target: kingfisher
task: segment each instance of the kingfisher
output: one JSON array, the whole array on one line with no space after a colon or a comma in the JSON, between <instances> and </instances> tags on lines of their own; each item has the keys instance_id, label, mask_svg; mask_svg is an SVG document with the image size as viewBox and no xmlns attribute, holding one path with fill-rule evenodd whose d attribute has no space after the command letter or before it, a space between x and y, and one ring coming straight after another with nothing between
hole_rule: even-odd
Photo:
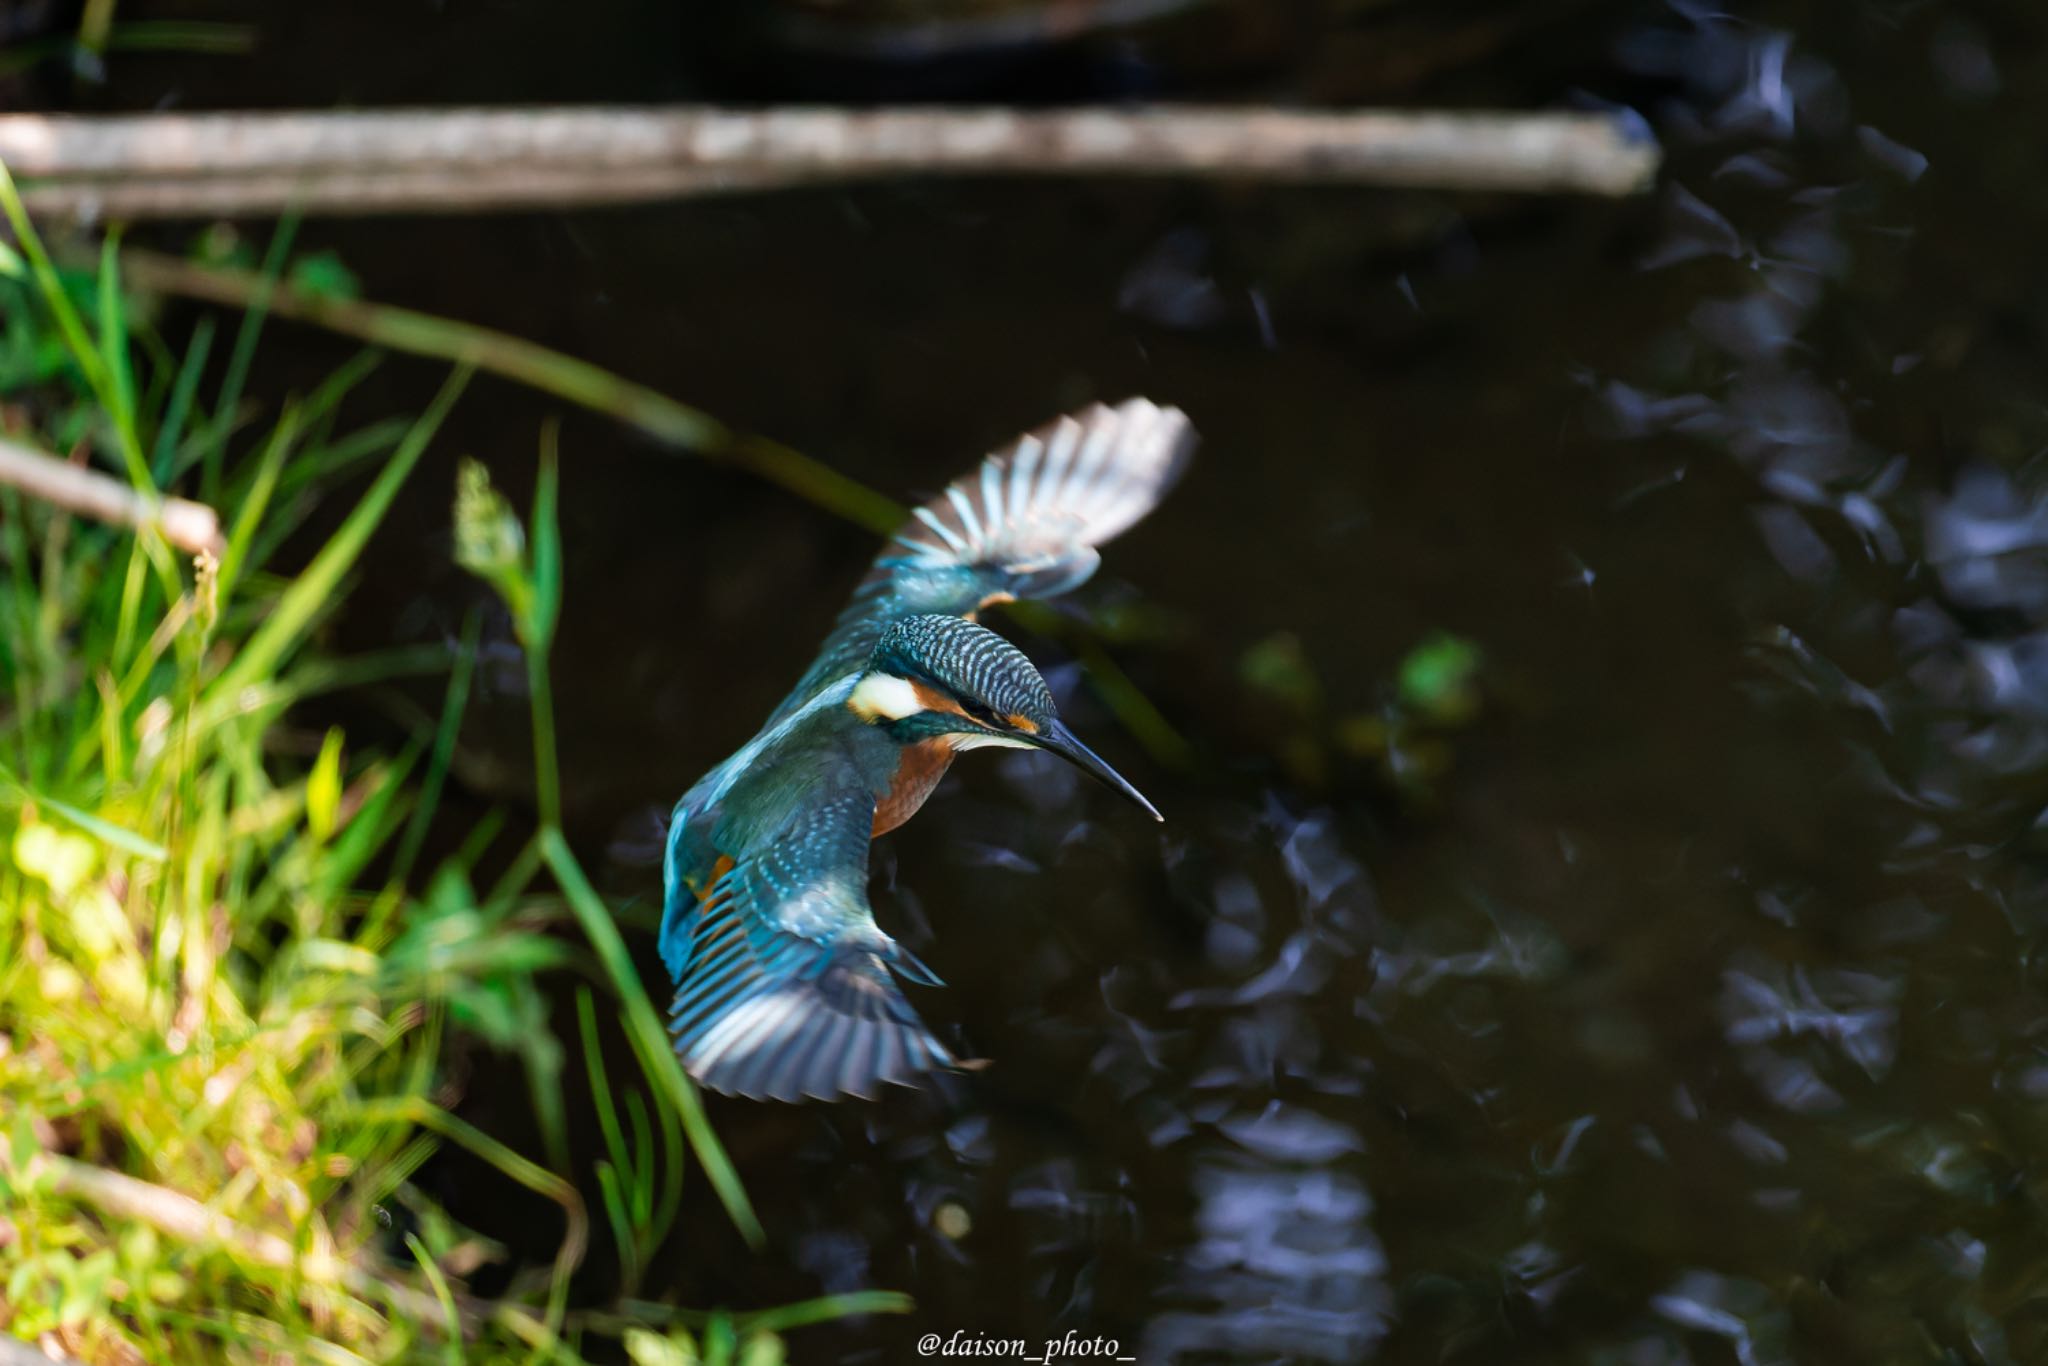
<instances>
[{"instance_id":1,"label":"kingfisher","mask_svg":"<svg viewBox=\"0 0 2048 1366\"><path fill-rule=\"evenodd\" d=\"M675 807L666 844L660 953L677 987L670 1015L674 1045L689 1074L720 1093L784 1101L872 1096L884 1082L910 1086L963 1065L913 1010L901 984L944 985L933 972L877 925L866 892L870 841L907 821L924 803L959 752L979 748L1037 749L1057 754L1159 819L1155 807L1061 723L1045 681L1027 656L975 617L993 603L1059 596L1085 582L1099 565L1098 547L1146 516L1180 475L1195 439L1181 411L1135 397L1115 406L1096 404L1020 436L915 511L872 564L811 666L754 737L690 788Z\"/></svg>"}]
</instances>

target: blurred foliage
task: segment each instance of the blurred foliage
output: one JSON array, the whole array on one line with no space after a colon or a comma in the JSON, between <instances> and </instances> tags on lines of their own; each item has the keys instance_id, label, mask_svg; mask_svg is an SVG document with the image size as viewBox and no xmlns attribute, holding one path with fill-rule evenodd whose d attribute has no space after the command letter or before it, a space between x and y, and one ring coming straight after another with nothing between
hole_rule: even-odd
<instances>
[{"instance_id":1,"label":"blurred foliage","mask_svg":"<svg viewBox=\"0 0 2048 1366\"><path fill-rule=\"evenodd\" d=\"M74 80L97 85L106 81L106 57L113 52L236 55L253 51L256 31L249 25L190 20L119 20L116 0L86 0L81 4L54 3L49 0L0 0L0 82L26 74L44 74L57 69L67 70Z\"/></svg>"},{"instance_id":2,"label":"blurred foliage","mask_svg":"<svg viewBox=\"0 0 2048 1366\"><path fill-rule=\"evenodd\" d=\"M1452 738L1476 721L1482 709L1482 653L1476 643L1446 632L1433 633L1410 649L1397 666L1391 686L1375 708L1334 714L1325 681L1298 636L1282 631L1254 643L1239 656L1238 678L1279 728L1274 753L1292 781L1315 788L1330 784L1340 757L1366 761L1407 800L1428 804L1453 764Z\"/></svg>"},{"instance_id":3,"label":"blurred foliage","mask_svg":"<svg viewBox=\"0 0 2048 1366\"><path fill-rule=\"evenodd\" d=\"M61 380L77 395L85 392L84 377L73 361L71 351L60 332L25 260L4 242L0 240L0 394L17 394L29 388ZM58 270L55 277L72 309L90 311L95 290L95 279L89 272Z\"/></svg>"},{"instance_id":4,"label":"blurred foliage","mask_svg":"<svg viewBox=\"0 0 2048 1366\"><path fill-rule=\"evenodd\" d=\"M780 1366L785 1359L779 1339L772 1334L756 1333L741 1339L726 1320L713 1323L700 1338L680 1328L665 1336L643 1329L628 1329L624 1341L632 1366Z\"/></svg>"},{"instance_id":5,"label":"blurred foliage","mask_svg":"<svg viewBox=\"0 0 2048 1366\"><path fill-rule=\"evenodd\" d=\"M1402 706L1417 717L1448 726L1463 724L1475 715L1479 706L1477 675L1481 659L1479 648L1471 642L1440 631L1421 642L1402 661L1398 675L1398 699Z\"/></svg>"},{"instance_id":6,"label":"blurred foliage","mask_svg":"<svg viewBox=\"0 0 2048 1366\"><path fill-rule=\"evenodd\" d=\"M360 296L360 281L335 252L322 250L303 254L292 260L287 279L292 288L315 297L327 299L352 300Z\"/></svg>"}]
</instances>

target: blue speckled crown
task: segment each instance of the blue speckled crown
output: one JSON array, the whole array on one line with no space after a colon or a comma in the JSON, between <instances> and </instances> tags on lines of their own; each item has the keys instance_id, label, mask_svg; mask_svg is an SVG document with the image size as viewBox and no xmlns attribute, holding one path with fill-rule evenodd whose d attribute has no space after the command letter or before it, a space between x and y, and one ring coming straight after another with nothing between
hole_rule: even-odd
<instances>
[{"instance_id":1,"label":"blue speckled crown","mask_svg":"<svg viewBox=\"0 0 2048 1366\"><path fill-rule=\"evenodd\" d=\"M958 696L983 702L999 714L1021 714L1043 727L1056 716L1052 697L1039 671L1020 650L996 633L976 623L951 615L917 615L900 619L890 625L878 641L869 668L932 683Z\"/></svg>"}]
</instances>

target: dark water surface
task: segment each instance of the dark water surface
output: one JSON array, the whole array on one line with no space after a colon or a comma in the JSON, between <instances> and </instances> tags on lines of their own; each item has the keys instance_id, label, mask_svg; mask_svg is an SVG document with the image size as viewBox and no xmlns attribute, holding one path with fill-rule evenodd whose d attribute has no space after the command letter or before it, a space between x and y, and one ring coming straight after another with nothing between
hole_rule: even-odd
<instances>
[{"instance_id":1,"label":"dark water surface","mask_svg":"<svg viewBox=\"0 0 2048 1366\"><path fill-rule=\"evenodd\" d=\"M749 1257L699 1182L648 1293L741 1308L858 1286L912 1291L916 1315L804 1331L796 1360L911 1361L920 1334L1113 1335L1143 1362L2048 1362L2048 859L2048 24L2029 2L1439 7L1430 23L1483 34L1451 62L1362 7L1294 5L945 73L971 92L1631 105L1671 149L1657 195L1624 205L1170 184L900 184L566 216L306 225L306 245L338 249L373 297L492 324L609 365L901 495L931 489L1010 433L1078 402L1139 392L1186 407L1205 440L1186 485L1112 552L1079 608L1110 624L1108 651L1189 743L1189 762L1145 751L1056 644L1018 636L1050 672L1071 721L1169 813L1159 828L1045 761L974 756L918 820L877 848L879 916L951 984L916 1003L988 1068L948 1096L791 1110L713 1101L773 1245ZM801 668L874 545L778 491L579 416L564 429L569 594L558 693L574 833L594 858L745 738ZM257 16L264 50L246 63L116 66L110 99L183 105L779 95L920 86L932 73L823 71L734 55L746 25L626 0L592 7L302 4ZM471 449L524 489L545 404L483 381L388 535L346 629L360 645L450 632L472 591L444 561L452 456ZM1477 647L1476 693L1432 709L1399 689L1404 659L1442 635ZM501 689L466 736L474 774L523 770L521 698ZM471 1207L451 1170L457 1212L542 1257L556 1232L545 1212ZM277 331L265 383L302 383L344 353L321 337ZM481 1064L465 1114L517 1137L524 1091ZM437 376L394 361L365 404L415 402ZM647 913L656 873L622 864L612 884Z\"/></svg>"}]
</instances>

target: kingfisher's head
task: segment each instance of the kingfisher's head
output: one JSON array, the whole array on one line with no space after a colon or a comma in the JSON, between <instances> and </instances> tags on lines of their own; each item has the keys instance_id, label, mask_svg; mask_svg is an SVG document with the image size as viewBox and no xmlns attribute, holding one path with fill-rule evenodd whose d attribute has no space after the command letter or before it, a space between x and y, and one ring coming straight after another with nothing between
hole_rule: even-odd
<instances>
[{"instance_id":1,"label":"kingfisher's head","mask_svg":"<svg viewBox=\"0 0 2048 1366\"><path fill-rule=\"evenodd\" d=\"M938 740L957 750L990 746L1048 750L1062 757L1140 806L1156 819L1164 819L1137 790L1084 745L1060 722L1044 678L1020 650L986 627L953 615L920 615L897 619L883 633L847 703L865 722L885 727L902 743Z\"/></svg>"}]
</instances>

